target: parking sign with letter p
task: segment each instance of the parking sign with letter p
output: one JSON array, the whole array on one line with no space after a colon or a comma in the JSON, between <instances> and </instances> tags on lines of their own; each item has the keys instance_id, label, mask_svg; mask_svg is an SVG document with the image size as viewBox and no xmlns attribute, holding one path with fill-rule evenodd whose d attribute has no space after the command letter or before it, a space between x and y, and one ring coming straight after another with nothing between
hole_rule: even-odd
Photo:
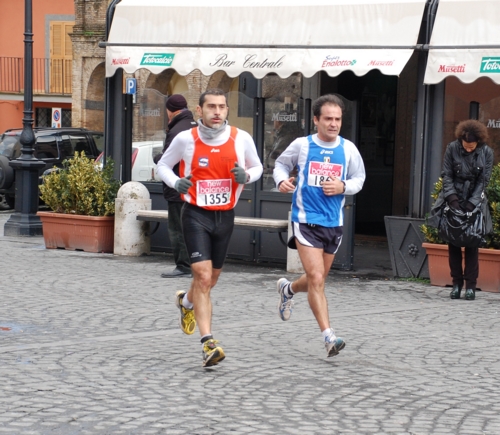
<instances>
[{"instance_id":1,"label":"parking sign with letter p","mask_svg":"<svg viewBox=\"0 0 500 435\"><path fill-rule=\"evenodd\" d=\"M137 82L136 78L127 78L126 81L126 94L128 94L135 95L137 91Z\"/></svg>"}]
</instances>

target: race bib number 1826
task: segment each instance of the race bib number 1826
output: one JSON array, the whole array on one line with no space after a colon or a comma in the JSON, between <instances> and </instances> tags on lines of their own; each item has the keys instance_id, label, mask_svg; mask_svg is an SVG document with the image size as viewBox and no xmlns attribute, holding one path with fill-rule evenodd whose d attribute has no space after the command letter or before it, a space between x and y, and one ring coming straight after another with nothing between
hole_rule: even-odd
<instances>
[{"instance_id":1,"label":"race bib number 1826","mask_svg":"<svg viewBox=\"0 0 500 435\"><path fill-rule=\"evenodd\" d=\"M201 180L197 181L197 206L222 206L227 204L230 202L232 185L230 179L222 179L218 180Z\"/></svg>"},{"instance_id":2,"label":"race bib number 1826","mask_svg":"<svg viewBox=\"0 0 500 435\"><path fill-rule=\"evenodd\" d=\"M309 164L308 175L308 179L307 184L310 186L320 187L323 182L336 178L342 179L342 172L343 168L341 164L335 163L331 163L311 161Z\"/></svg>"}]
</instances>

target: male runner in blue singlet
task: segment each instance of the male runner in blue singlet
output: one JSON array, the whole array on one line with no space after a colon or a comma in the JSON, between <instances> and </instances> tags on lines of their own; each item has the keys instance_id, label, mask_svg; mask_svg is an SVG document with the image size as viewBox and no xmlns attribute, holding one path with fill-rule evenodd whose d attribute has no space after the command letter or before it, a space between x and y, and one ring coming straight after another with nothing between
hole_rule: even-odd
<instances>
[{"instance_id":1,"label":"male runner in blue singlet","mask_svg":"<svg viewBox=\"0 0 500 435\"><path fill-rule=\"evenodd\" d=\"M289 247L298 251L305 273L292 283L284 278L278 279L277 286L280 297L278 309L281 320L289 320L292 312L294 294L301 292L308 292L308 301L322 333L328 357L336 355L346 346L344 340L336 336L330 325L327 301L324 290L325 281L341 242L343 231L343 209L346 195L353 195L361 191L365 178L365 169L360 153L354 144L339 135L344 105L341 99L335 95L324 95L313 103L312 108L317 134L299 138L293 141L276 161L273 176L279 191L283 193L293 192L292 209L291 217L293 234L288 243ZM288 175L296 167L298 171L297 179Z\"/></svg>"}]
</instances>

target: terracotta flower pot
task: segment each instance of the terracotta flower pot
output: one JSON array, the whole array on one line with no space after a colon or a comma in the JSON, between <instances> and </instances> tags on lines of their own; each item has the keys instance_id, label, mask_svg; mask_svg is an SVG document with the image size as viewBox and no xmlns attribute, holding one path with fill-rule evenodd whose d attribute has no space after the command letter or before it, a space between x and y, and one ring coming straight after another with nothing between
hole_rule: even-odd
<instances>
[{"instance_id":1,"label":"terracotta flower pot","mask_svg":"<svg viewBox=\"0 0 500 435\"><path fill-rule=\"evenodd\" d=\"M483 291L492 292L500 292L500 250L484 249L479 248L479 274L477 282L477 287ZM452 280L450 274L448 255L448 246L439 244L423 243L422 246L427 250L429 273L431 285L440 286L452 286Z\"/></svg>"},{"instance_id":2,"label":"terracotta flower pot","mask_svg":"<svg viewBox=\"0 0 500 435\"><path fill-rule=\"evenodd\" d=\"M114 246L114 216L92 216L76 215L48 212L38 212L43 228L43 235L46 248L50 249L61 248L72 250L81 250L86 252L105 253L112 253Z\"/></svg>"}]
</instances>

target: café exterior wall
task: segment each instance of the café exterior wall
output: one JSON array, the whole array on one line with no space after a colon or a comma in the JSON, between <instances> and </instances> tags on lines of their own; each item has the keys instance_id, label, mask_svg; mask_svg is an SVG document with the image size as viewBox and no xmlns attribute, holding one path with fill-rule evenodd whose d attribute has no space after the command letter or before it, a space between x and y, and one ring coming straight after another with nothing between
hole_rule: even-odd
<instances>
[{"instance_id":1,"label":"caf\u00e9 exterior wall","mask_svg":"<svg viewBox=\"0 0 500 435\"><path fill-rule=\"evenodd\" d=\"M455 139L454 134L454 129L459 122L470 117L471 104L478 103L478 120L487 127L489 138L488 145L493 148L495 156L495 163L500 162L500 85L493 82L488 78L481 78L469 84L462 83L460 80L454 77L448 77L445 82L445 98L444 121L444 129L442 142L443 154L448 143Z\"/></svg>"},{"instance_id":2,"label":"caf\u00e9 exterior wall","mask_svg":"<svg viewBox=\"0 0 500 435\"><path fill-rule=\"evenodd\" d=\"M103 90L96 86L96 82L104 82L104 77L101 71L104 61L104 49L98 48L98 42L104 40L106 9L110 1L103 2L94 0L75 0L77 11L75 31L73 37L75 48L74 77L74 88L78 91L74 95L74 125L100 129L100 123L104 118L104 99ZM394 156L394 177L392 197L392 207L395 214L407 213L411 186L412 170L411 162L413 134L412 125L416 100L416 73L418 61L414 55L401 74L398 84L398 114ZM222 72L218 72L209 77L194 72L184 77L188 88L182 88L190 109L194 111L199 94L208 87L219 86L228 91L233 89L234 81ZM156 75L144 70L137 70L133 75L138 81L138 89L152 89L163 95L167 95L177 89L175 85L175 70L166 70ZM140 103L133 106L134 114L134 121L133 141L147 139L150 124L146 121L143 128L138 128L141 109ZM88 20L82 18L91 16L96 22L90 26ZM137 96L139 102L142 94ZM161 111L157 112L161 118Z\"/></svg>"}]
</instances>

